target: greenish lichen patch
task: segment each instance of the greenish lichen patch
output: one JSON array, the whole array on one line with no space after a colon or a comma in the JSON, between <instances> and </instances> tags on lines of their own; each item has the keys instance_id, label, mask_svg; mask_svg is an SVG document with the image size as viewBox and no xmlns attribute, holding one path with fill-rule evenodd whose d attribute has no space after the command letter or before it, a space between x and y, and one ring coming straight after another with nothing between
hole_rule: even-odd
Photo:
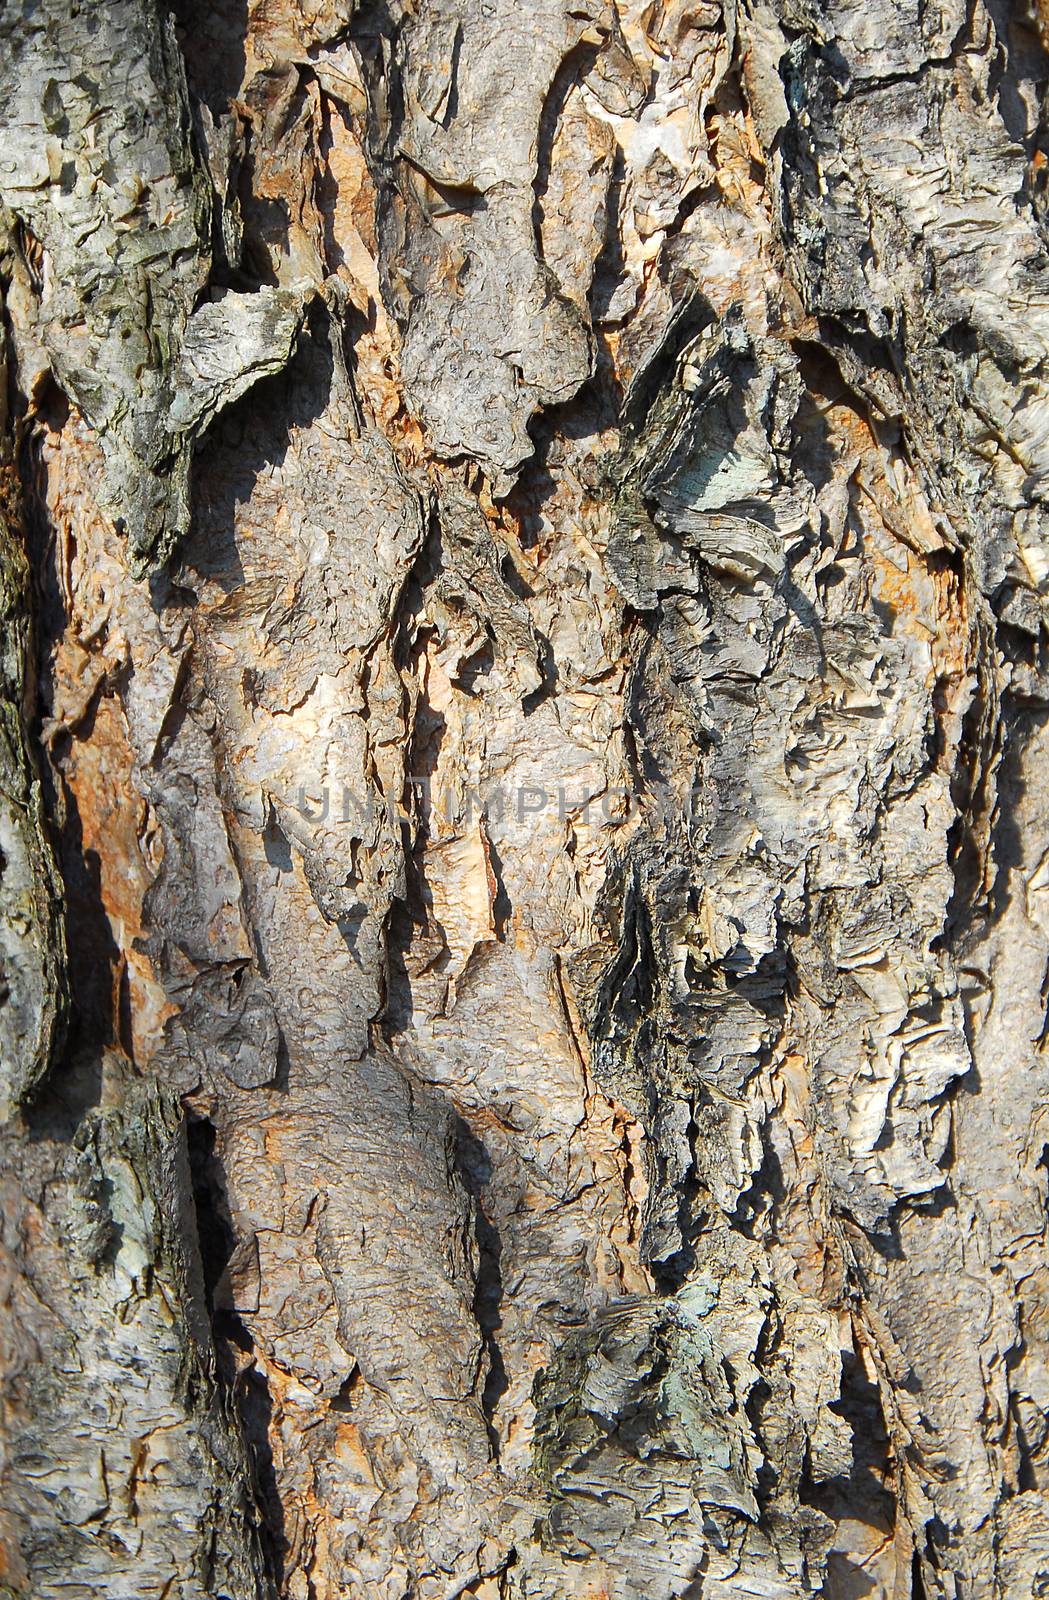
<instances>
[{"instance_id":1,"label":"greenish lichen patch","mask_svg":"<svg viewBox=\"0 0 1049 1600\"><path fill-rule=\"evenodd\" d=\"M595 1499L612 1503L633 1488L652 1513L672 1519L682 1508L706 1503L733 1518L757 1521L758 1509L751 1490L740 1405L711 1331L681 1298L655 1302L630 1302L610 1308L567 1339L555 1361L537 1377L533 1393L537 1416L533 1460L536 1473L549 1496L548 1531L555 1544L585 1537Z\"/></svg>"}]
</instances>

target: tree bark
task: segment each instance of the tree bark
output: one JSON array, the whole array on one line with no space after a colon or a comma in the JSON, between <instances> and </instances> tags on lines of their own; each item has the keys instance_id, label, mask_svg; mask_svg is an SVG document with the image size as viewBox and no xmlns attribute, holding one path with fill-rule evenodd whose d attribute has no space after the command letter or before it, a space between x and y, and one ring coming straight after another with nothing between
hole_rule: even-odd
<instances>
[{"instance_id":1,"label":"tree bark","mask_svg":"<svg viewBox=\"0 0 1049 1600\"><path fill-rule=\"evenodd\" d=\"M976 1600L1049 1594L1049 1265L1047 1259L1049 784L1049 261L1045 219L1047 16L980 0L531 0L178 0L0 2L0 1116L2 1339L0 1595L38 1600L458 1600L727 1600L734 1596Z\"/></svg>"}]
</instances>

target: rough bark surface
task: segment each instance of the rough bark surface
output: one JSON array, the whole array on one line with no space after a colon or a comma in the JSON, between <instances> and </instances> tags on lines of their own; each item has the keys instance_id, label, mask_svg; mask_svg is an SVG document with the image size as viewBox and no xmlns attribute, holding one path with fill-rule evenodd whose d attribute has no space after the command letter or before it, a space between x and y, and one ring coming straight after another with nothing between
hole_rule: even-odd
<instances>
[{"instance_id":1,"label":"rough bark surface","mask_svg":"<svg viewBox=\"0 0 1049 1600\"><path fill-rule=\"evenodd\" d=\"M1049 1594L1049 1263L1046 1259L1049 941L1049 261L1045 193L1049 15L978 0L218 0L3 0L0 4L0 1483L0 1594L21 1600L672 1600L984 1600Z\"/></svg>"}]
</instances>

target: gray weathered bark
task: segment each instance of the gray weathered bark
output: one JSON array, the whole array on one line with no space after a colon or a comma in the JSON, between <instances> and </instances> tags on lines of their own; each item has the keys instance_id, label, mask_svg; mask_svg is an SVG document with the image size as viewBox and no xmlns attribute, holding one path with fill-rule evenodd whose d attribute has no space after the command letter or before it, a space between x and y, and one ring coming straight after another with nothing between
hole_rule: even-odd
<instances>
[{"instance_id":1,"label":"gray weathered bark","mask_svg":"<svg viewBox=\"0 0 1049 1600\"><path fill-rule=\"evenodd\" d=\"M533 0L179 0L0 2L0 605L0 1232L3 1281L0 1594L44 1600L665 1597L1032 1597L1049 1592L1049 1264L1046 1259L1049 941L1049 532L1049 260L1045 218L1047 18L979 0Z\"/></svg>"}]
</instances>

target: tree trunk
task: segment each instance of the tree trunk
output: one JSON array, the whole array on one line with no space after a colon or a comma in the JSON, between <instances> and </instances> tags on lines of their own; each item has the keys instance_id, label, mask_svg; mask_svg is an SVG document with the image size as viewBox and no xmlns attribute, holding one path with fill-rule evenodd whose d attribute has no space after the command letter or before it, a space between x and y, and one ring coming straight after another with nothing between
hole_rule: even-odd
<instances>
[{"instance_id":1,"label":"tree trunk","mask_svg":"<svg viewBox=\"0 0 1049 1600\"><path fill-rule=\"evenodd\" d=\"M0 607L0 1128L3 1394L0 1595L38 1600L456 1600L1029 1597L1049 1594L1049 1264L1045 1255L1049 1094L1049 654L1049 313L1043 17L984 0L358 0L112 0L0 2Z\"/></svg>"}]
</instances>

